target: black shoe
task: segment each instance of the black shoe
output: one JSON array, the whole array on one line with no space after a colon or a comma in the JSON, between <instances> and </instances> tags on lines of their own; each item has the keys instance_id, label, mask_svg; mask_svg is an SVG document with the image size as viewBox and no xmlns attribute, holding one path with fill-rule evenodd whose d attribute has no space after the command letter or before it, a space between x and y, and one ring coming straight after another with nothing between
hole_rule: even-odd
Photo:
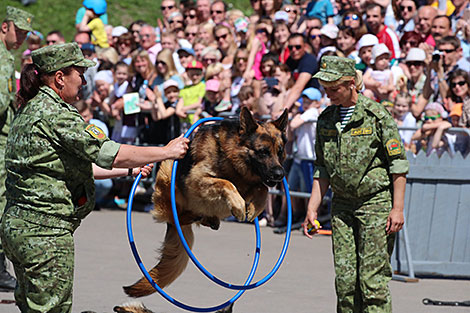
<instances>
[{"instance_id":1,"label":"black shoe","mask_svg":"<svg viewBox=\"0 0 470 313\"><path fill-rule=\"evenodd\" d=\"M15 290L16 284L16 279L12 276L6 271L2 271L4 272L0 272L0 290L6 292L10 292Z\"/></svg>"}]
</instances>

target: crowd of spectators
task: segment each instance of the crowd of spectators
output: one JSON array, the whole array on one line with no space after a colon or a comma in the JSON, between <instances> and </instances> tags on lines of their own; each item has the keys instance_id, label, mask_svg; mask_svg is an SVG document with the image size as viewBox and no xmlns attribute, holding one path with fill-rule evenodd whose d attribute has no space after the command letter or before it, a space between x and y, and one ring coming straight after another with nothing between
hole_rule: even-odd
<instances>
[{"instance_id":1,"label":"crowd of spectators","mask_svg":"<svg viewBox=\"0 0 470 313\"><path fill-rule=\"evenodd\" d=\"M203 117L222 115L236 115L244 105L258 118L277 117L286 107L290 112L290 152L295 155L289 178L302 191L309 192L313 167L316 118L330 102L313 76L325 55L344 56L355 60L357 69L363 72L364 87L363 94L381 103L388 108L399 126L409 128L400 131L405 147L416 153L423 149L427 154L449 152L467 154L470 148L469 139L463 132L445 131L452 127L470 128L470 0L255 0L244 12L221 0L162 0L160 7L142 9L161 10L162 19L154 21L137 20L126 26L109 24L105 0L85 0L76 15L76 33L73 39L81 48L85 56L99 63L85 73L88 84L83 90L80 109L91 112L93 118L107 125L111 139L124 143L163 145L186 130L190 124ZM29 52L45 44L66 42L59 29L50 31L44 39L40 32L29 33L27 40L28 48L23 54L22 65L30 62ZM275 226L282 226L285 222L281 215ZM268 221L275 223L268 207Z\"/></svg>"}]
</instances>

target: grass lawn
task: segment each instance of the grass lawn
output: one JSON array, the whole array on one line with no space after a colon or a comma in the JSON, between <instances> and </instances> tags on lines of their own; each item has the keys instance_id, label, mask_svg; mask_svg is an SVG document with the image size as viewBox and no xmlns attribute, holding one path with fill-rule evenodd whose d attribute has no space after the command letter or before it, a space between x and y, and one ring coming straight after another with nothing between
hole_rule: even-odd
<instances>
[{"instance_id":1,"label":"grass lawn","mask_svg":"<svg viewBox=\"0 0 470 313\"><path fill-rule=\"evenodd\" d=\"M71 41L75 33L75 16L76 12L81 6L82 0L39 0L34 4L24 7L19 0L0 0L0 19L3 20L6 10L6 6L9 5L24 9L34 15L33 28L39 31L44 35L53 30L60 30L64 35L67 41ZM108 7L107 11L110 24L115 26L120 25L128 26L134 20L141 19L152 25L157 25L157 19L161 17L160 6L161 0L108 0ZM249 0L240 0L236 1L226 1L233 7L241 10L247 14L251 14L251 8ZM19 63L18 58L26 48L25 43L15 54L17 61L17 66Z\"/></svg>"}]
</instances>

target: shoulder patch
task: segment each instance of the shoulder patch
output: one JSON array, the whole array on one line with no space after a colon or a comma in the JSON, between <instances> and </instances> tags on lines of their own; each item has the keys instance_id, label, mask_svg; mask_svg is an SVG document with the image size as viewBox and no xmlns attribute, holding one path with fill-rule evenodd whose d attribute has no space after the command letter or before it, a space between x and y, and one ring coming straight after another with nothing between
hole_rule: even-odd
<instances>
[{"instance_id":1,"label":"shoulder patch","mask_svg":"<svg viewBox=\"0 0 470 313\"><path fill-rule=\"evenodd\" d=\"M387 151L390 156L401 154L401 147L400 142L396 139L391 139L387 141L386 145Z\"/></svg>"},{"instance_id":2,"label":"shoulder patch","mask_svg":"<svg viewBox=\"0 0 470 313\"><path fill-rule=\"evenodd\" d=\"M106 138L106 136L104 132L97 126L93 124L89 124L86 128L85 130L93 137L97 139L102 139Z\"/></svg>"}]
</instances>

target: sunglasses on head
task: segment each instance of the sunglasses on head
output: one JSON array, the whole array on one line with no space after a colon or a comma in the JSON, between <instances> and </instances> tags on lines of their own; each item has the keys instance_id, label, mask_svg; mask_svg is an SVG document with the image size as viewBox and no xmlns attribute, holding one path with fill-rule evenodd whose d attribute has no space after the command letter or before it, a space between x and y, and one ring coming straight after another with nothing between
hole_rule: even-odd
<instances>
[{"instance_id":1,"label":"sunglasses on head","mask_svg":"<svg viewBox=\"0 0 470 313\"><path fill-rule=\"evenodd\" d=\"M227 38L228 34L228 33L218 36L215 36L215 38L217 41L221 39L225 39L224 40Z\"/></svg>"},{"instance_id":2,"label":"sunglasses on head","mask_svg":"<svg viewBox=\"0 0 470 313\"><path fill-rule=\"evenodd\" d=\"M343 19L346 21L350 19L354 20L358 20L360 18L355 14L354 14L350 16L347 16Z\"/></svg>"},{"instance_id":3,"label":"sunglasses on head","mask_svg":"<svg viewBox=\"0 0 470 313\"><path fill-rule=\"evenodd\" d=\"M458 82L453 82L450 84L451 88L455 88L457 85L459 86L463 86L468 83L465 81L460 81Z\"/></svg>"},{"instance_id":4,"label":"sunglasses on head","mask_svg":"<svg viewBox=\"0 0 470 313\"><path fill-rule=\"evenodd\" d=\"M438 115L430 116L425 115L424 117L424 121L432 120L432 121L436 120L436 119L441 117L441 115L440 114L436 114Z\"/></svg>"},{"instance_id":5,"label":"sunglasses on head","mask_svg":"<svg viewBox=\"0 0 470 313\"><path fill-rule=\"evenodd\" d=\"M162 11L167 10L171 10L176 6L170 5L172 6L161 6L161 9Z\"/></svg>"},{"instance_id":6,"label":"sunglasses on head","mask_svg":"<svg viewBox=\"0 0 470 313\"><path fill-rule=\"evenodd\" d=\"M213 14L220 14L225 13L223 11L219 10L211 10L210 13Z\"/></svg>"},{"instance_id":7,"label":"sunglasses on head","mask_svg":"<svg viewBox=\"0 0 470 313\"><path fill-rule=\"evenodd\" d=\"M406 11L410 12L414 9L413 8L412 6L406 6L400 5L400 9L403 11L408 10Z\"/></svg>"},{"instance_id":8,"label":"sunglasses on head","mask_svg":"<svg viewBox=\"0 0 470 313\"><path fill-rule=\"evenodd\" d=\"M293 49L298 50L299 50L303 47L300 45L288 45L288 49L291 50L295 50Z\"/></svg>"}]
</instances>

